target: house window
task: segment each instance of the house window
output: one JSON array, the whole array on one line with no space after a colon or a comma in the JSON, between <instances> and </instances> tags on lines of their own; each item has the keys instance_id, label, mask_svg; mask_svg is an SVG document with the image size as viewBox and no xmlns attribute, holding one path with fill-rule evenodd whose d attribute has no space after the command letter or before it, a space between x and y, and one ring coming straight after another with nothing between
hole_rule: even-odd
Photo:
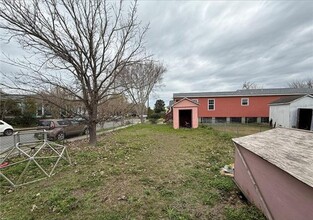
<instances>
[{"instance_id":1,"label":"house window","mask_svg":"<svg viewBox=\"0 0 313 220\"><path fill-rule=\"evenodd\" d=\"M245 123L257 123L257 117L246 117L245 119Z\"/></svg>"},{"instance_id":2,"label":"house window","mask_svg":"<svg viewBox=\"0 0 313 220\"><path fill-rule=\"evenodd\" d=\"M199 104L198 99L191 99L192 101L198 104L198 102Z\"/></svg>"},{"instance_id":3,"label":"house window","mask_svg":"<svg viewBox=\"0 0 313 220\"><path fill-rule=\"evenodd\" d=\"M208 99L208 110L215 110L215 99Z\"/></svg>"},{"instance_id":4,"label":"house window","mask_svg":"<svg viewBox=\"0 0 313 220\"><path fill-rule=\"evenodd\" d=\"M215 120L216 123L226 123L227 120L226 117L216 117Z\"/></svg>"},{"instance_id":5,"label":"house window","mask_svg":"<svg viewBox=\"0 0 313 220\"><path fill-rule=\"evenodd\" d=\"M241 101L241 105L244 106L249 106L249 98L242 98Z\"/></svg>"},{"instance_id":6,"label":"house window","mask_svg":"<svg viewBox=\"0 0 313 220\"><path fill-rule=\"evenodd\" d=\"M267 117L261 117L261 123L269 123L269 118Z\"/></svg>"},{"instance_id":7,"label":"house window","mask_svg":"<svg viewBox=\"0 0 313 220\"><path fill-rule=\"evenodd\" d=\"M201 123L212 123L212 117L201 117Z\"/></svg>"},{"instance_id":8,"label":"house window","mask_svg":"<svg viewBox=\"0 0 313 220\"><path fill-rule=\"evenodd\" d=\"M38 116L42 116L43 115L42 111L43 113L42 109L43 109L41 105L38 105L37 108L37 114Z\"/></svg>"},{"instance_id":9,"label":"house window","mask_svg":"<svg viewBox=\"0 0 313 220\"><path fill-rule=\"evenodd\" d=\"M231 123L241 123L241 117L231 117L230 120Z\"/></svg>"}]
</instances>

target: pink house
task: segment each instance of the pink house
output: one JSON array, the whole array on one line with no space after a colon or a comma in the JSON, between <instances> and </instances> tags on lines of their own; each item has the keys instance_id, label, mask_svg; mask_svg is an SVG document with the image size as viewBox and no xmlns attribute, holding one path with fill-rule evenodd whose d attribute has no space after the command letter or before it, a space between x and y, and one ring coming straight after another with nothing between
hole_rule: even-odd
<instances>
[{"instance_id":1,"label":"pink house","mask_svg":"<svg viewBox=\"0 0 313 220\"><path fill-rule=\"evenodd\" d=\"M198 126L198 104L197 103L187 98L183 98L172 106L173 116L173 126L176 130L177 129L181 127L192 128L197 128Z\"/></svg>"}]
</instances>

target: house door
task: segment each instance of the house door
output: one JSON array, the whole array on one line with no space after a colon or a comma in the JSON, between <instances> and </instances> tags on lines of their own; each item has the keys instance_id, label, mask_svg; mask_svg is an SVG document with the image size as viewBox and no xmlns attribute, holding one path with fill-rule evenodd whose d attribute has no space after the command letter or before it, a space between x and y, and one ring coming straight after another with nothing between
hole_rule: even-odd
<instances>
[{"instance_id":1,"label":"house door","mask_svg":"<svg viewBox=\"0 0 313 220\"><path fill-rule=\"evenodd\" d=\"M298 109L298 128L301 129L310 130L311 126L312 118L312 113L313 109Z\"/></svg>"},{"instance_id":2,"label":"house door","mask_svg":"<svg viewBox=\"0 0 313 220\"><path fill-rule=\"evenodd\" d=\"M191 128L192 126L192 110L179 110L179 125L180 127Z\"/></svg>"}]
</instances>

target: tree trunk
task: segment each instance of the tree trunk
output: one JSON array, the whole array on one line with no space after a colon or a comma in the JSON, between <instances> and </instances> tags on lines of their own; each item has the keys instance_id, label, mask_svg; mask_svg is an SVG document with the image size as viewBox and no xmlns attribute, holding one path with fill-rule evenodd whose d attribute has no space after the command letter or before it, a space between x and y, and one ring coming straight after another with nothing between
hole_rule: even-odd
<instances>
[{"instance_id":1,"label":"tree trunk","mask_svg":"<svg viewBox=\"0 0 313 220\"><path fill-rule=\"evenodd\" d=\"M145 118L143 117L144 113L144 109L140 109L140 122L141 124L145 123Z\"/></svg>"},{"instance_id":2,"label":"tree trunk","mask_svg":"<svg viewBox=\"0 0 313 220\"><path fill-rule=\"evenodd\" d=\"M144 118L142 113L140 115L140 119L142 125L144 122Z\"/></svg>"},{"instance_id":3,"label":"tree trunk","mask_svg":"<svg viewBox=\"0 0 313 220\"><path fill-rule=\"evenodd\" d=\"M143 124L145 120L144 121L144 116L143 116L145 113L145 107L138 107L138 111L137 111L139 114L141 124Z\"/></svg>"},{"instance_id":4,"label":"tree trunk","mask_svg":"<svg viewBox=\"0 0 313 220\"><path fill-rule=\"evenodd\" d=\"M97 123L93 121L89 123L89 144L93 146L96 146L97 138L96 129Z\"/></svg>"},{"instance_id":5,"label":"tree trunk","mask_svg":"<svg viewBox=\"0 0 313 220\"><path fill-rule=\"evenodd\" d=\"M90 110L89 113L89 144L93 146L96 146L97 140L96 128L97 124L97 110L98 109L94 108Z\"/></svg>"}]
</instances>

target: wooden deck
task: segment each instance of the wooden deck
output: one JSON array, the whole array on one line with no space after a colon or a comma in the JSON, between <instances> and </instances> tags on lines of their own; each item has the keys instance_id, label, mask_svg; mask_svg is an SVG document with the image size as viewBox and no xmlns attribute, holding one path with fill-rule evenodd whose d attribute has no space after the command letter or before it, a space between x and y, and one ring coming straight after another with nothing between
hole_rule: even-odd
<instances>
[{"instance_id":1,"label":"wooden deck","mask_svg":"<svg viewBox=\"0 0 313 220\"><path fill-rule=\"evenodd\" d=\"M293 176L299 180L312 187L313 187L313 132L295 129L277 128L270 130L239 138L234 138L233 141L267 161Z\"/></svg>"}]
</instances>

